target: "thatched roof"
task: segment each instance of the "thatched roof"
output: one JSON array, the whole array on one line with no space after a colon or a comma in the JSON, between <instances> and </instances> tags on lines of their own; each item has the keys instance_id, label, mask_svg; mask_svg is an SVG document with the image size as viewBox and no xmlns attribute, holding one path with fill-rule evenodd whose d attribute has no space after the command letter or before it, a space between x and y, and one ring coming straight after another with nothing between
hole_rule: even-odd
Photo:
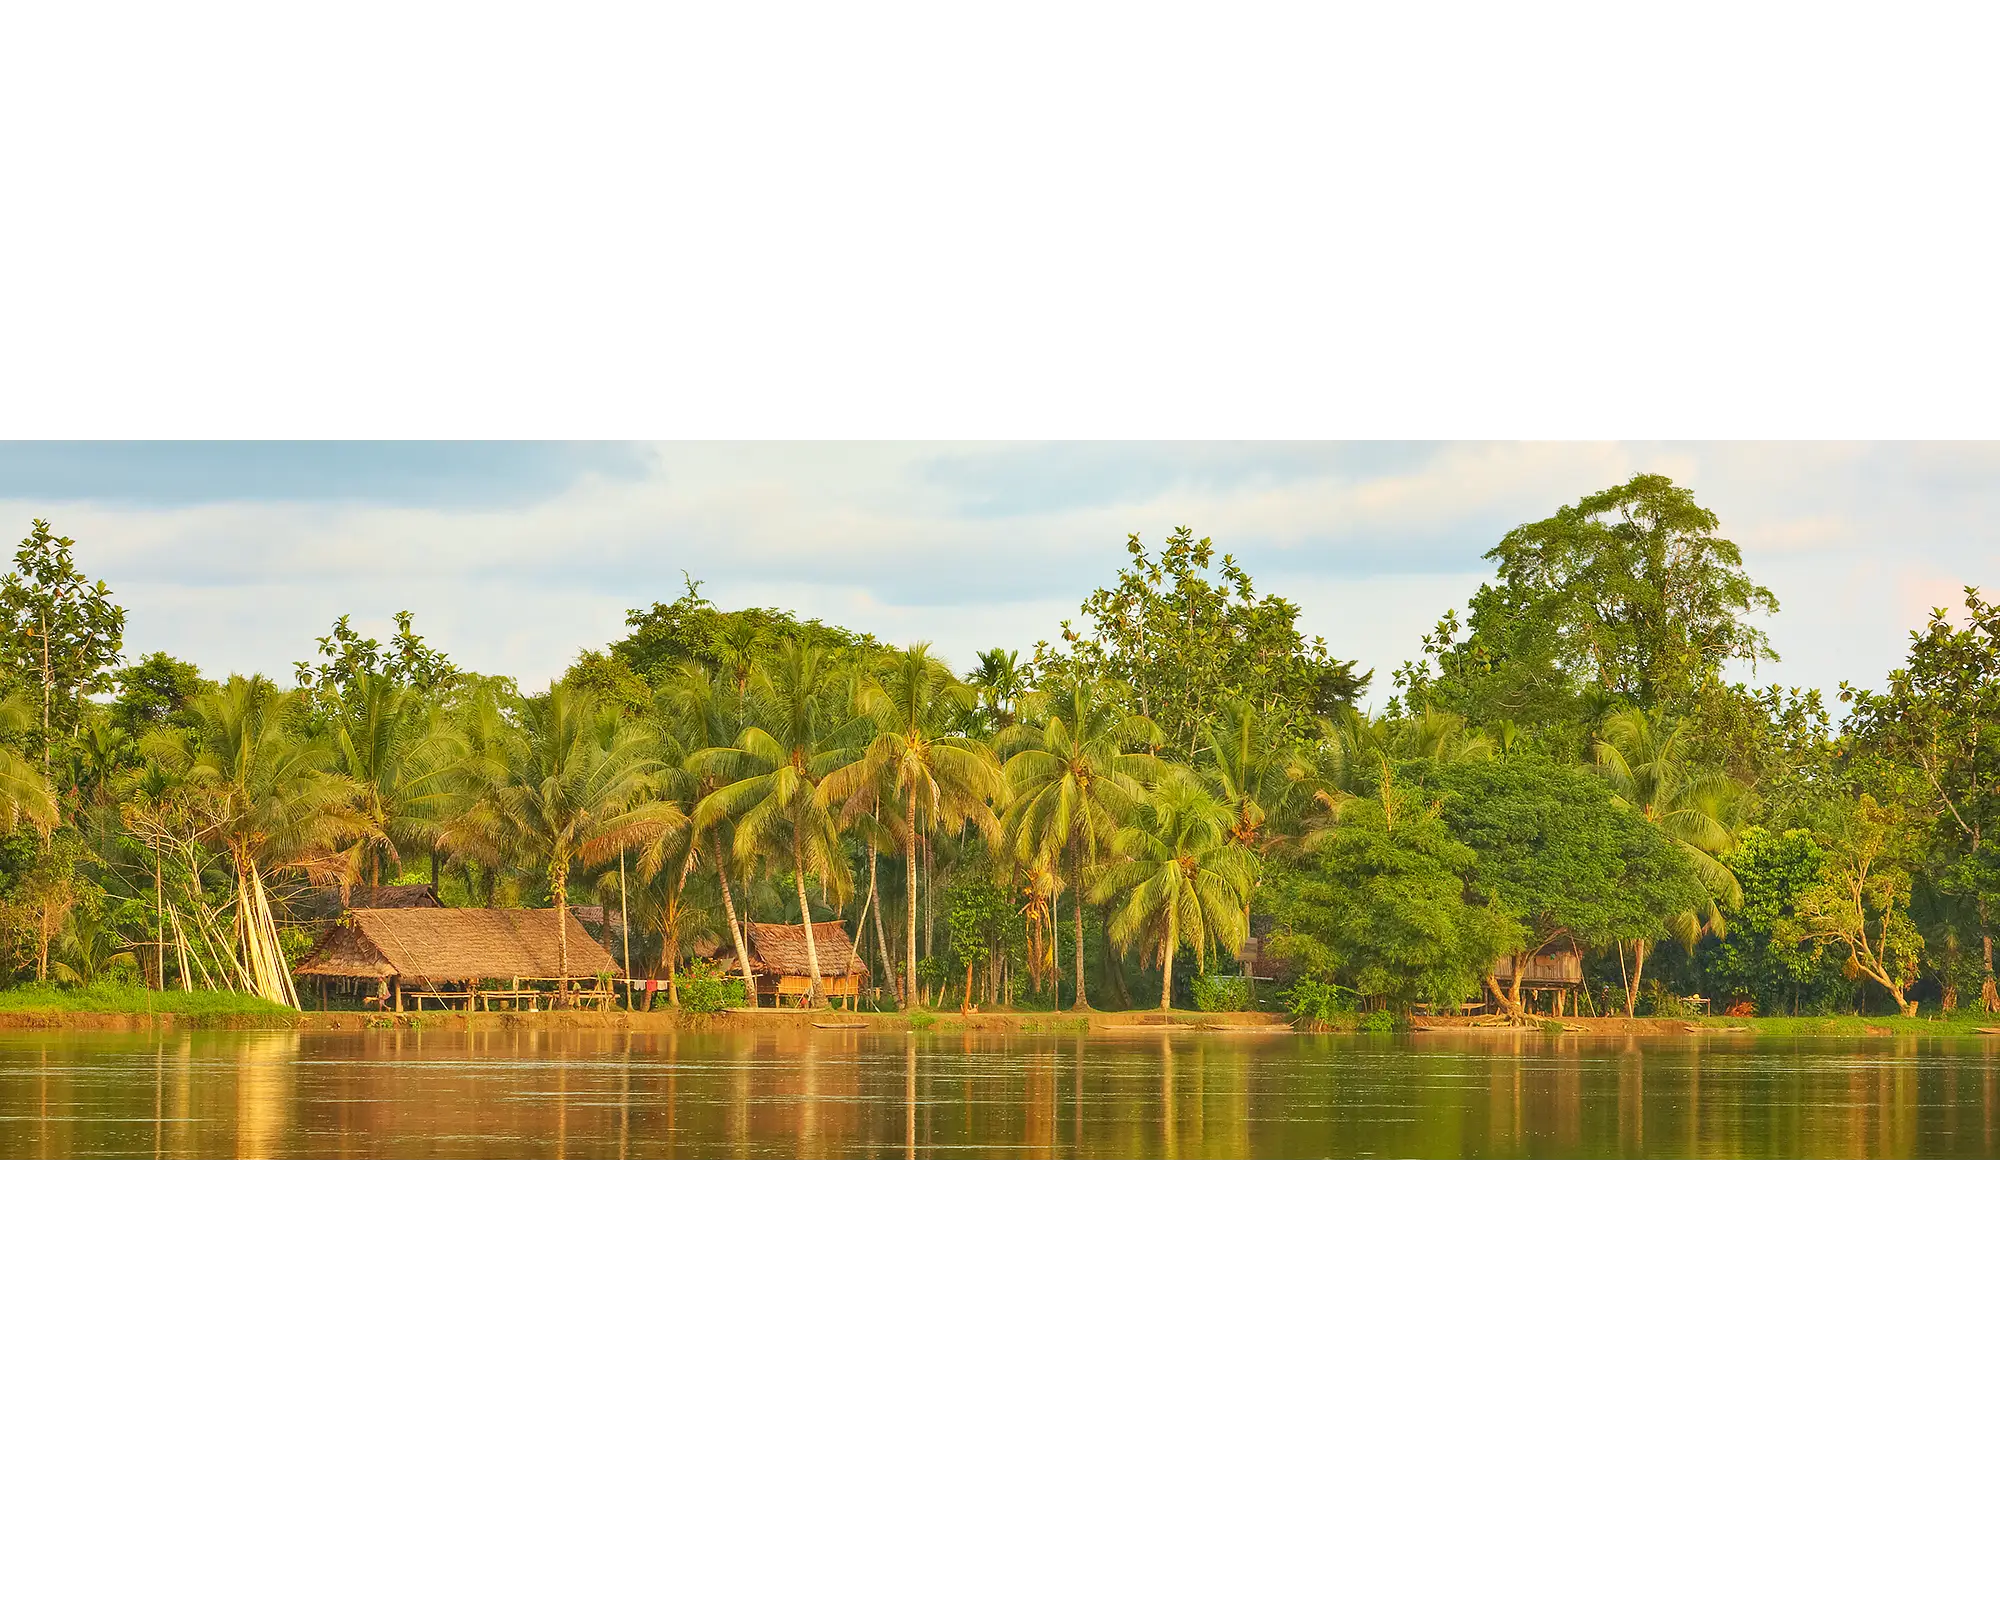
<instances>
[{"instance_id":1,"label":"thatched roof","mask_svg":"<svg viewBox=\"0 0 2000 1600\"><path fill-rule=\"evenodd\" d=\"M441 908L442 902L428 884L393 884L374 887L364 885L315 888L285 896L285 905L291 917L300 922L335 921L355 909L410 909L424 907Z\"/></svg>"},{"instance_id":2,"label":"thatched roof","mask_svg":"<svg viewBox=\"0 0 2000 1600\"><path fill-rule=\"evenodd\" d=\"M778 977L810 977L804 925L748 922L745 929L754 967ZM837 921L811 924L822 977L867 974L868 968L855 951L844 925Z\"/></svg>"},{"instance_id":3,"label":"thatched roof","mask_svg":"<svg viewBox=\"0 0 2000 1600\"><path fill-rule=\"evenodd\" d=\"M396 910L357 909L347 923L329 930L294 970L298 976L397 977L403 982L454 982L466 979L509 979L554 980L560 976L557 919L554 910L417 908ZM617 962L571 915L568 927L568 971L572 979L620 969Z\"/></svg>"}]
</instances>

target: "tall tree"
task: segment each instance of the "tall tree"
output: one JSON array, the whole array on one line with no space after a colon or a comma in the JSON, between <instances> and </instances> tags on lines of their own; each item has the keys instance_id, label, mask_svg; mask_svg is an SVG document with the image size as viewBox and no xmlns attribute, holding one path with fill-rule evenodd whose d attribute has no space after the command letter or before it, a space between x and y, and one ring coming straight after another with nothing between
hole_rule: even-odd
<instances>
[{"instance_id":1,"label":"tall tree","mask_svg":"<svg viewBox=\"0 0 2000 1600\"><path fill-rule=\"evenodd\" d=\"M853 810L878 791L901 811L907 885L905 925L905 1005L914 1005L917 964L917 868L919 841L942 827L975 827L988 838L997 838L999 824L993 808L1004 796L1005 781L990 748L955 731L976 702L973 688L953 678L948 668L921 642L895 654L884 668L864 681L859 705L875 731L859 759L829 775L827 799Z\"/></svg>"},{"instance_id":2,"label":"tall tree","mask_svg":"<svg viewBox=\"0 0 2000 1600\"><path fill-rule=\"evenodd\" d=\"M1525 755L1505 761L1434 763L1422 770L1442 801L1440 816L1454 839L1475 852L1464 878L1471 897L1522 922L1524 955L1532 957L1567 939L1586 951L1655 937L1703 893L1677 846L1596 775ZM1520 993L1524 964L1516 964L1513 982L1504 990L1489 972L1485 980L1499 1006L1518 1021L1524 1016Z\"/></svg>"},{"instance_id":3,"label":"tall tree","mask_svg":"<svg viewBox=\"0 0 2000 1600\"><path fill-rule=\"evenodd\" d=\"M1724 775L1698 771L1686 760L1685 723L1666 723L1637 709L1615 713L1607 719L1595 748L1597 769L1617 794L1670 839L1680 852L1698 893L1670 920L1670 928L1691 951L1702 932L1725 933L1727 912L1741 904L1741 887L1724 858L1735 844L1741 817L1742 789ZM1628 1016L1634 1008L1650 940L1638 937L1631 941L1634 959L1627 975Z\"/></svg>"},{"instance_id":4,"label":"tall tree","mask_svg":"<svg viewBox=\"0 0 2000 1600\"><path fill-rule=\"evenodd\" d=\"M1299 878L1274 938L1274 947L1309 976L1339 982L1405 1013L1418 1001L1450 1005L1474 996L1502 953L1522 948L1526 933L1511 913L1468 892L1477 861L1473 851L1452 837L1439 815L1439 804L1385 768L1378 798L1350 798L1341 803L1337 824L1318 844L1312 869Z\"/></svg>"},{"instance_id":5,"label":"tall tree","mask_svg":"<svg viewBox=\"0 0 2000 1600\"><path fill-rule=\"evenodd\" d=\"M1749 619L1778 609L1774 595L1745 574L1739 546L1720 535L1718 517L1664 475L1642 473L1511 531L1485 555L1499 564L1495 582L1483 586L1471 605L1471 630L1461 639L1452 613L1424 644L1436 670L1408 666L1398 677L1413 704L1434 696L1480 720L1496 715L1560 714L1551 693L1595 691L1615 703L1681 711L1732 662L1777 660L1765 634Z\"/></svg>"},{"instance_id":6,"label":"tall tree","mask_svg":"<svg viewBox=\"0 0 2000 1600\"><path fill-rule=\"evenodd\" d=\"M1906 993L1917 977L1923 942L1908 913L1912 880L1900 853L1907 836L1906 822L1893 805L1882 805L1865 792L1846 809L1841 821L1821 838L1824 855L1821 881L1801 899L1800 918L1807 940L1845 952L1847 975L1867 978L1886 990L1904 1016L1915 1016L1917 1005Z\"/></svg>"},{"instance_id":7,"label":"tall tree","mask_svg":"<svg viewBox=\"0 0 2000 1600\"><path fill-rule=\"evenodd\" d=\"M447 727L417 689L363 669L338 698L328 731L335 769L354 782L352 808L358 823L353 851L368 884L379 884L385 859L393 872L400 870L405 852L429 848L435 864L437 838L455 792L456 751Z\"/></svg>"},{"instance_id":8,"label":"tall tree","mask_svg":"<svg viewBox=\"0 0 2000 1600\"><path fill-rule=\"evenodd\" d=\"M691 818L683 869L685 873L706 851L714 866L727 925L737 956L747 1004L757 1005L757 992L744 928L738 916L729 877L729 859L733 842L733 823L726 811L701 804L723 784L717 770L702 754L710 749L731 749L747 725L747 684L742 697L701 662L685 661L665 676L657 702L666 714L674 741L679 745L687 787L681 799Z\"/></svg>"},{"instance_id":9,"label":"tall tree","mask_svg":"<svg viewBox=\"0 0 2000 1600\"><path fill-rule=\"evenodd\" d=\"M727 817L734 820L734 854L743 865L762 856L785 860L792 868L807 950L810 976L809 1005L823 1001L823 979L807 888L808 875L819 877L826 899L837 906L852 889L838 808L825 780L852 761L869 728L855 711L852 676L819 647L787 639L751 685L749 723L731 746L698 752L695 770L714 773L723 782L695 808L695 826L708 826Z\"/></svg>"},{"instance_id":10,"label":"tall tree","mask_svg":"<svg viewBox=\"0 0 2000 1600\"><path fill-rule=\"evenodd\" d=\"M1297 629L1299 606L1278 595L1258 596L1251 578L1230 554L1222 556L1216 579L1208 575L1215 556L1212 543L1179 526L1155 560L1136 534L1127 539L1131 564L1110 588L1100 588L1082 603L1083 630L1064 622L1060 648L1038 644L1033 668L1040 683L1101 678L1130 686L1139 712L1161 728L1160 742L1180 759L1193 760L1201 748L1205 723L1230 696L1244 697L1303 731L1314 717L1353 703L1370 679L1351 662L1333 659L1323 639L1304 639Z\"/></svg>"},{"instance_id":11,"label":"tall tree","mask_svg":"<svg viewBox=\"0 0 2000 1600\"><path fill-rule=\"evenodd\" d=\"M1105 685L1082 679L1052 693L1038 695L1023 726L1015 730L1018 748L1002 768L1012 800L1003 819L1003 842L1021 863L1068 863L1067 878L1074 908L1075 1006L1087 1010L1082 903L1118 827L1144 799L1145 785L1160 766L1150 750L1161 738L1157 724L1125 707Z\"/></svg>"},{"instance_id":12,"label":"tall tree","mask_svg":"<svg viewBox=\"0 0 2000 1600\"><path fill-rule=\"evenodd\" d=\"M73 539L54 536L47 520L37 518L17 550L12 570L0 582L0 672L32 686L40 707L39 752L45 778L51 773L53 744L58 733L72 733L78 726L85 697L109 688L111 671L121 658L125 613L102 582L92 582L75 566Z\"/></svg>"},{"instance_id":13,"label":"tall tree","mask_svg":"<svg viewBox=\"0 0 2000 1600\"><path fill-rule=\"evenodd\" d=\"M522 705L518 732L505 751L503 773L487 799L515 856L544 865L558 916L560 989L568 996L568 883L573 868L598 865L616 856L620 849L650 845L661 833L685 826L686 816L675 803L655 797L663 766L648 731L607 714L588 696L558 686Z\"/></svg>"},{"instance_id":14,"label":"tall tree","mask_svg":"<svg viewBox=\"0 0 2000 1600\"><path fill-rule=\"evenodd\" d=\"M1840 696L1851 705L1846 727L1860 771L1878 794L1901 790L1899 815L1922 831L1932 874L1942 892L1965 899L1974 907L1981 960L1981 1004L1986 1011L2000 1010L2000 989L1995 983L1991 903L2000 890L2000 605L1986 602L1977 588L1965 589L1966 624L1954 627L1945 608L1934 609L1926 627L1911 633L1908 657L1878 693L1843 683Z\"/></svg>"},{"instance_id":15,"label":"tall tree","mask_svg":"<svg viewBox=\"0 0 2000 1600\"><path fill-rule=\"evenodd\" d=\"M1146 793L1131 821L1117 831L1112 845L1119 859L1097 880L1091 898L1115 906L1107 931L1121 949L1141 944L1157 952L1161 973L1161 1009L1171 1009L1174 957L1185 944L1204 968L1211 951L1240 952L1248 932L1248 904L1256 878L1256 857L1232 835L1235 818L1229 806L1212 795L1193 772L1170 767Z\"/></svg>"}]
</instances>

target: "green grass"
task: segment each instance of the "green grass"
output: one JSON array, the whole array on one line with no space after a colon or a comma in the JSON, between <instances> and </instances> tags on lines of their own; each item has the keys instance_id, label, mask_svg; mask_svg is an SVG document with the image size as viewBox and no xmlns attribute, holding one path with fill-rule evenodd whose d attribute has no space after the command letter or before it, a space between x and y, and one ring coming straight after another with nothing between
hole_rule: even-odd
<instances>
[{"instance_id":1,"label":"green grass","mask_svg":"<svg viewBox=\"0 0 2000 1600\"><path fill-rule=\"evenodd\" d=\"M72 989L51 984L31 984L0 990L0 1012L43 1015L146 1014L205 1020L252 1020L282 1022L294 1019L300 1014L255 996L210 991L170 991L161 993L127 984L100 982Z\"/></svg>"},{"instance_id":2,"label":"green grass","mask_svg":"<svg viewBox=\"0 0 2000 1600\"><path fill-rule=\"evenodd\" d=\"M1918 1017L1841 1015L1786 1017L1718 1017L1697 1019L1697 1025L1710 1031L1745 1030L1769 1037L1814 1036L1862 1036L1883 1030L1922 1037L1964 1036L1977 1034L1982 1029L2000 1028L2000 1016L1991 1016L1976 1009L1962 1009L1949 1016L1923 1015Z\"/></svg>"}]
</instances>

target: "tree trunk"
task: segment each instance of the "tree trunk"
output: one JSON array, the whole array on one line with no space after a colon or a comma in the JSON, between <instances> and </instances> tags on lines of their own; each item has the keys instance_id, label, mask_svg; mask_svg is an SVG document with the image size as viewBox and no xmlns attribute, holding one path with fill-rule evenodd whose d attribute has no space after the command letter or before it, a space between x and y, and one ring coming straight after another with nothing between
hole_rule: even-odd
<instances>
[{"instance_id":1,"label":"tree trunk","mask_svg":"<svg viewBox=\"0 0 2000 1600\"><path fill-rule=\"evenodd\" d=\"M721 845L718 839L716 846L718 877L725 910L735 948L738 954L748 1008L758 1007L758 995L744 932L737 919Z\"/></svg>"},{"instance_id":2,"label":"tree trunk","mask_svg":"<svg viewBox=\"0 0 2000 1600\"><path fill-rule=\"evenodd\" d=\"M1163 1012L1171 1011L1173 965L1175 950L1178 941L1174 914L1170 908L1168 926L1162 947L1162 979L1161 1008Z\"/></svg>"},{"instance_id":3,"label":"tree trunk","mask_svg":"<svg viewBox=\"0 0 2000 1600\"><path fill-rule=\"evenodd\" d=\"M1076 877L1073 890L1075 960L1076 974L1074 1008L1081 1011L1089 1009L1085 986L1083 923L1082 851L1079 844L1073 854Z\"/></svg>"},{"instance_id":4,"label":"tree trunk","mask_svg":"<svg viewBox=\"0 0 2000 1600\"><path fill-rule=\"evenodd\" d=\"M823 1001L823 983L806 888L806 875L801 842L795 833L794 843L795 881L805 934L810 980L807 1008L817 1008Z\"/></svg>"},{"instance_id":5,"label":"tree trunk","mask_svg":"<svg viewBox=\"0 0 2000 1600\"><path fill-rule=\"evenodd\" d=\"M1502 989L1493 975L1489 973L1484 980L1495 1002L1501 1010L1511 1021L1519 1023L1525 1020L1517 999L1510 998L1506 991Z\"/></svg>"},{"instance_id":6,"label":"tree trunk","mask_svg":"<svg viewBox=\"0 0 2000 1600\"><path fill-rule=\"evenodd\" d=\"M559 969L558 1004L566 1009L569 998L567 954L567 932L568 910L566 886L567 874L567 862L551 862L551 882L558 919Z\"/></svg>"},{"instance_id":7,"label":"tree trunk","mask_svg":"<svg viewBox=\"0 0 2000 1600\"><path fill-rule=\"evenodd\" d=\"M911 786L906 801L906 930L905 1009L913 1006L918 990L917 974L918 858L916 823L916 790Z\"/></svg>"},{"instance_id":8,"label":"tree trunk","mask_svg":"<svg viewBox=\"0 0 2000 1600\"><path fill-rule=\"evenodd\" d=\"M1053 891L1049 918L1050 954L1048 968L1051 984L1053 1010L1059 1013L1061 1009L1060 998L1060 888Z\"/></svg>"},{"instance_id":9,"label":"tree trunk","mask_svg":"<svg viewBox=\"0 0 2000 1600\"><path fill-rule=\"evenodd\" d=\"M1627 1015L1629 1020L1636 1016L1636 1001L1640 986L1644 964L1648 949L1647 941L1636 938L1633 942L1634 962L1627 983Z\"/></svg>"}]
</instances>

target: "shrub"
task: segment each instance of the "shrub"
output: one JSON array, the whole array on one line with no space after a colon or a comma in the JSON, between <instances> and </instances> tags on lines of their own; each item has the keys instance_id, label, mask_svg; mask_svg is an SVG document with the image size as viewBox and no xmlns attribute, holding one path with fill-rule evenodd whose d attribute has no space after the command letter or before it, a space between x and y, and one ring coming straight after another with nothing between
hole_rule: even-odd
<instances>
[{"instance_id":1,"label":"shrub","mask_svg":"<svg viewBox=\"0 0 2000 1600\"><path fill-rule=\"evenodd\" d=\"M1245 974L1203 973L1195 974L1190 985L1193 1007L1200 1012L1229 1012L1254 1010L1254 996L1251 979Z\"/></svg>"},{"instance_id":2,"label":"shrub","mask_svg":"<svg viewBox=\"0 0 2000 1600\"><path fill-rule=\"evenodd\" d=\"M1309 977L1299 977L1283 996L1287 1009L1297 1023L1322 1026L1349 1019L1354 1011L1353 993L1336 984Z\"/></svg>"},{"instance_id":3,"label":"shrub","mask_svg":"<svg viewBox=\"0 0 2000 1600\"><path fill-rule=\"evenodd\" d=\"M745 1004L745 990L740 976L729 976L722 967L715 965L696 965L677 981L682 1012L700 1015L716 1014Z\"/></svg>"},{"instance_id":4,"label":"shrub","mask_svg":"<svg viewBox=\"0 0 2000 1600\"><path fill-rule=\"evenodd\" d=\"M1362 1014L1358 1023L1358 1032L1369 1035L1387 1035L1407 1028L1407 1020L1386 1007Z\"/></svg>"},{"instance_id":5,"label":"shrub","mask_svg":"<svg viewBox=\"0 0 2000 1600\"><path fill-rule=\"evenodd\" d=\"M1695 1015L1695 1009L1682 998L1657 980L1648 980L1646 986L1649 1012L1656 1017L1666 1019L1688 1019Z\"/></svg>"}]
</instances>

